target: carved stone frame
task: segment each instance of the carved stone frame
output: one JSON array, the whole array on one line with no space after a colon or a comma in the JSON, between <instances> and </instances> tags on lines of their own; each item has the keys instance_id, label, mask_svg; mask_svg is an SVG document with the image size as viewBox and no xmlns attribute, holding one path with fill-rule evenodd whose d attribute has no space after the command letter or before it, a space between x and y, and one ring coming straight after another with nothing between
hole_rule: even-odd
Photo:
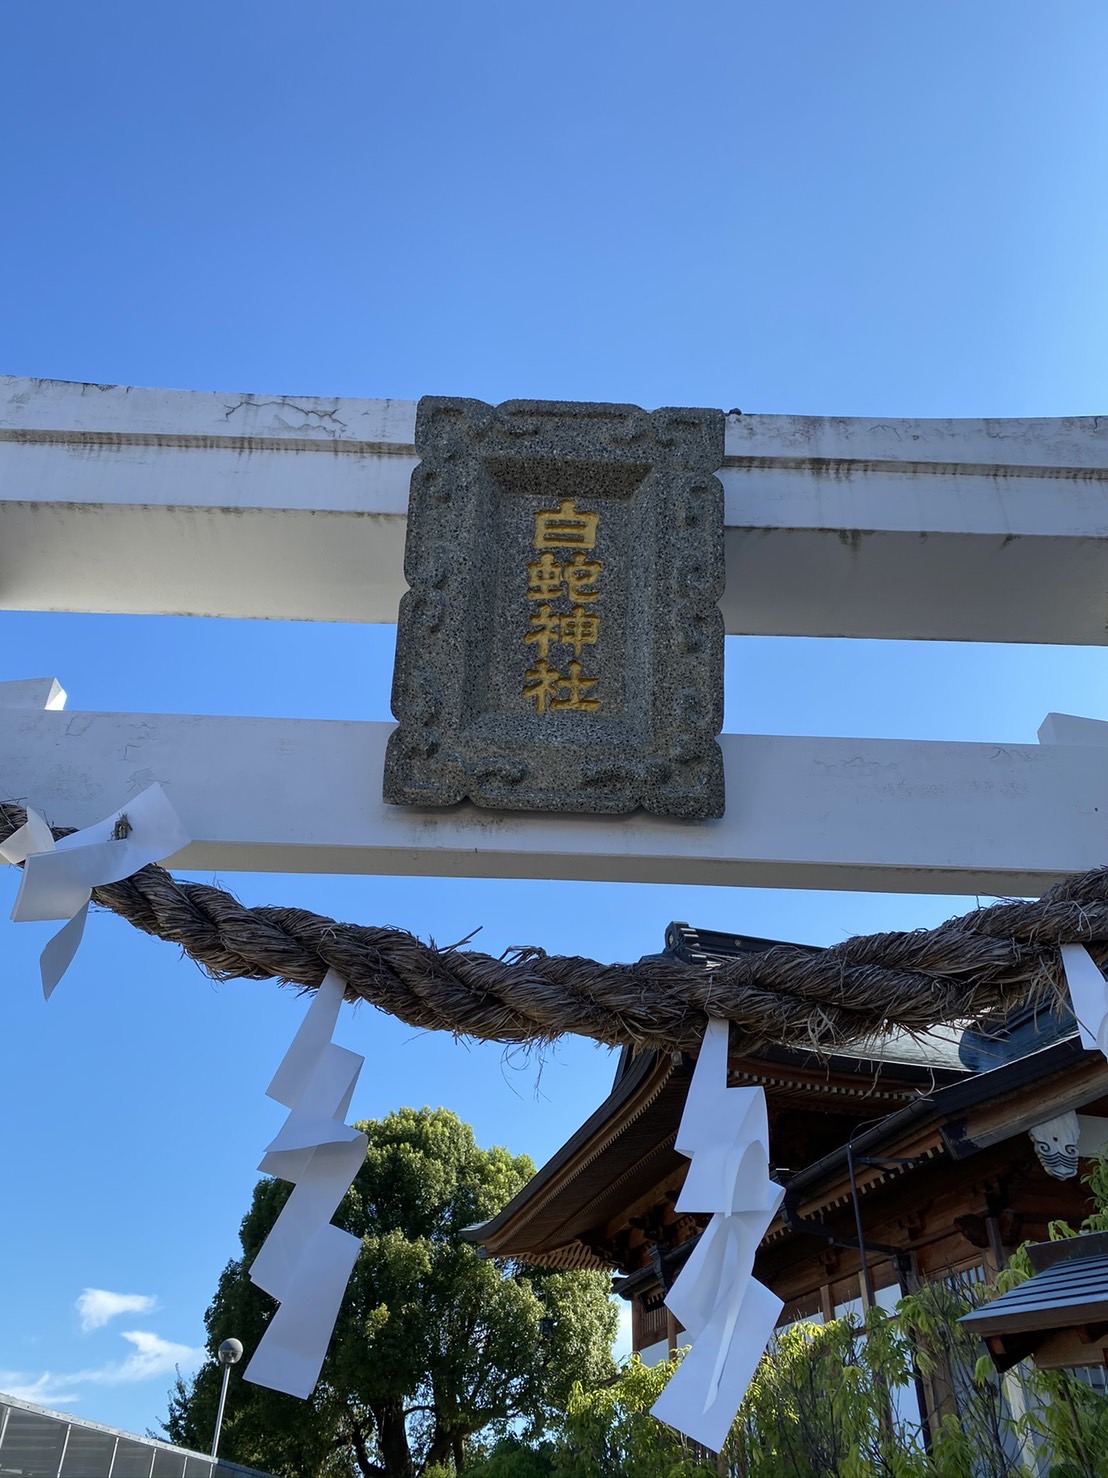
<instances>
[{"instance_id":1,"label":"carved stone frame","mask_svg":"<svg viewBox=\"0 0 1108 1478\"><path fill-rule=\"evenodd\" d=\"M400 605L391 709L400 723L389 740L383 798L394 804L444 806L468 798L480 806L512 810L625 813L640 807L659 815L701 820L724 814L723 762L716 738L722 725L723 623L717 604L724 587L723 492L715 473L723 461L724 419L719 410L668 408L648 412L628 405L519 401L493 406L475 400L428 397L419 402L415 440L421 460L412 475L405 563L408 591ZM514 667L532 660L535 649L517 645L527 584L521 531L541 506L569 494L599 511L607 559L604 640L591 658L606 677L596 690L608 694L606 712L537 714L514 688Z\"/></svg>"}]
</instances>

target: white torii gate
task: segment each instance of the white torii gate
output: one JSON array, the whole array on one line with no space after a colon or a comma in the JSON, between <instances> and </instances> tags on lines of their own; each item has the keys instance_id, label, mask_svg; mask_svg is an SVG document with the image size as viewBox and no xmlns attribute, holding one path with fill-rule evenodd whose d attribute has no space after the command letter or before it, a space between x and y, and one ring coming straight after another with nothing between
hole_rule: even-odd
<instances>
[{"instance_id":1,"label":"white torii gate","mask_svg":"<svg viewBox=\"0 0 1108 1478\"><path fill-rule=\"evenodd\" d=\"M1026 894L1106 861L1108 723L1049 715L1034 746L723 735L728 815L716 822L687 823L651 817L575 817L386 807L380 797L387 724L65 712L48 684L0 684L0 792L46 806L57 824L86 826L156 779L164 782L194 841L172 861L191 869L646 881L923 892ZM0 379L0 608L392 622L403 590L402 558L416 406L408 402L223 395ZM725 624L728 633L1108 644L1108 417L984 421L835 419L732 415L727 419ZM225 767L234 770L234 787L210 784Z\"/></svg>"}]
</instances>

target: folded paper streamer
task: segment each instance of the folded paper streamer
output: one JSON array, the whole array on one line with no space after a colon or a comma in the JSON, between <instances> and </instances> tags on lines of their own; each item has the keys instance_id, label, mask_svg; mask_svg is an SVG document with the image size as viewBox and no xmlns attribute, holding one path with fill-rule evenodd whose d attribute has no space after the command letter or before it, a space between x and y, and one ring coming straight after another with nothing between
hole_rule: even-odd
<instances>
[{"instance_id":1,"label":"folded paper streamer","mask_svg":"<svg viewBox=\"0 0 1108 1478\"><path fill-rule=\"evenodd\" d=\"M1061 955L1066 981L1078 1026L1082 1045L1089 1050L1098 1049L1108 1057L1108 982L1084 946L1073 944L1061 945Z\"/></svg>"},{"instance_id":2,"label":"folded paper streamer","mask_svg":"<svg viewBox=\"0 0 1108 1478\"><path fill-rule=\"evenodd\" d=\"M708 1448L720 1451L781 1311L782 1301L751 1276L755 1253L785 1194L768 1175L768 1120L763 1090L727 1087L728 1023L714 1020L709 1023L691 1083L675 1147L692 1162L676 1209L715 1213L664 1301L690 1337L692 1346L652 1410L657 1417Z\"/></svg>"},{"instance_id":3,"label":"folded paper streamer","mask_svg":"<svg viewBox=\"0 0 1108 1478\"><path fill-rule=\"evenodd\" d=\"M107 819L54 842L50 827L38 813L28 808L27 822L0 845L0 857L10 863L24 863L21 882L11 917L19 922L66 920L64 927L53 936L40 955L40 971L44 995L48 999L74 958L84 932L92 888L116 882L183 849L191 840L160 785L151 785Z\"/></svg>"},{"instance_id":4,"label":"folded paper streamer","mask_svg":"<svg viewBox=\"0 0 1108 1478\"><path fill-rule=\"evenodd\" d=\"M257 1384L305 1399L314 1389L361 1242L358 1238L331 1225L331 1218L365 1160L367 1137L343 1123L364 1058L334 1044L331 1040L345 991L344 981L333 971L328 971L286 1055L266 1091L267 1095L291 1110L284 1126L267 1150L258 1169L294 1183L295 1187L250 1269L251 1280L281 1302L243 1375Z\"/></svg>"}]
</instances>

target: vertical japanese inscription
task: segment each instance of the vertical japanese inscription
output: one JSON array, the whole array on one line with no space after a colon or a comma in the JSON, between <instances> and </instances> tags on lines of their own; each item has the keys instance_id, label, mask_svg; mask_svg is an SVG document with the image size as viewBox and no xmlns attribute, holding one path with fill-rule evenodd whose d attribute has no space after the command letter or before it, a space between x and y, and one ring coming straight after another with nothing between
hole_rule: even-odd
<instances>
[{"instance_id":1,"label":"vertical japanese inscription","mask_svg":"<svg viewBox=\"0 0 1108 1478\"><path fill-rule=\"evenodd\" d=\"M600 587L603 565L594 555L600 514L576 508L576 499L562 499L556 509L540 509L534 516L532 547L538 557L527 564L527 596L532 608L523 641L533 648L533 664L525 673L521 697L534 704L537 714L566 711L597 713L602 707L602 695L597 691L599 678L587 674L582 660L586 647L596 647L601 632Z\"/></svg>"}]
</instances>

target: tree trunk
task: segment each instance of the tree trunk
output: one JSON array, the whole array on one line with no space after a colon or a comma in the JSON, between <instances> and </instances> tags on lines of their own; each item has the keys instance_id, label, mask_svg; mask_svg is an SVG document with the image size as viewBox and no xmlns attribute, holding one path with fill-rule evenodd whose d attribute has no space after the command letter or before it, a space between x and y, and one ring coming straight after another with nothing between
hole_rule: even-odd
<instances>
[{"instance_id":1,"label":"tree trunk","mask_svg":"<svg viewBox=\"0 0 1108 1478\"><path fill-rule=\"evenodd\" d=\"M452 1458L455 1471L461 1474L465 1465L464 1443L470 1429L461 1428L445 1431L437 1424L424 1461L424 1467L444 1464L448 1458Z\"/></svg>"},{"instance_id":2,"label":"tree trunk","mask_svg":"<svg viewBox=\"0 0 1108 1478\"><path fill-rule=\"evenodd\" d=\"M424 1460L424 1468L443 1464L451 1454L452 1448L452 1442L451 1435L436 1424L435 1429Z\"/></svg>"},{"instance_id":3,"label":"tree trunk","mask_svg":"<svg viewBox=\"0 0 1108 1478\"><path fill-rule=\"evenodd\" d=\"M415 1472L408 1441L402 1401L396 1399L384 1402L372 1403L371 1408L376 1423L378 1444L383 1468L388 1478L415 1478Z\"/></svg>"}]
</instances>

